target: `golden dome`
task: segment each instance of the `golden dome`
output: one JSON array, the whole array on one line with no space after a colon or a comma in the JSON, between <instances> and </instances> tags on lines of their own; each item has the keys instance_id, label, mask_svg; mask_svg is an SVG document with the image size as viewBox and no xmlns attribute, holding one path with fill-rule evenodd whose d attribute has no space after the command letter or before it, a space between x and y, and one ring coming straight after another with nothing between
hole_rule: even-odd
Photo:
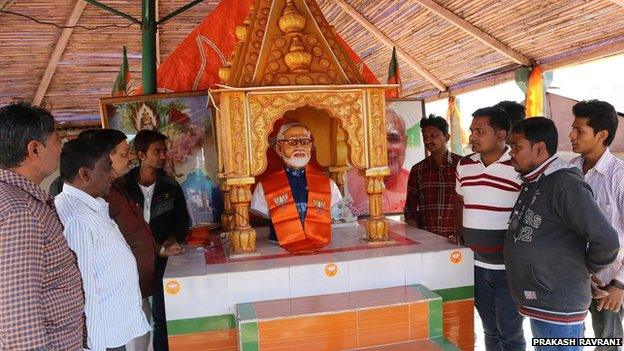
<instances>
[{"instance_id":1,"label":"golden dome","mask_svg":"<svg viewBox=\"0 0 624 351\"><path fill-rule=\"evenodd\" d=\"M244 25L238 25L237 27L236 25L235 34L236 36L239 41L244 41L246 37L247 33L248 27Z\"/></svg>"},{"instance_id":2,"label":"golden dome","mask_svg":"<svg viewBox=\"0 0 624 351\"><path fill-rule=\"evenodd\" d=\"M287 4L285 8L283 13L278 22L279 27L285 34L301 32L305 28L306 22L306 18L298 12L292 1L293 0L287 0Z\"/></svg>"},{"instance_id":3,"label":"golden dome","mask_svg":"<svg viewBox=\"0 0 624 351\"><path fill-rule=\"evenodd\" d=\"M298 36L294 36L290 46L289 52L284 56L284 61L289 68L291 72L297 73L302 72L307 72L312 60L312 55L306 51L301 42Z\"/></svg>"}]
</instances>

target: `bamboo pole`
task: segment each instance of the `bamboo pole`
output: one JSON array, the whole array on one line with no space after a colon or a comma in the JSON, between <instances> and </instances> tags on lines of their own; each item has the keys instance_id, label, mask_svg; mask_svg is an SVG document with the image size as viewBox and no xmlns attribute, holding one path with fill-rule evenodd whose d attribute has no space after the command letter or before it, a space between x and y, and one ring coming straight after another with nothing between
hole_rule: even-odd
<instances>
[{"instance_id":1,"label":"bamboo pole","mask_svg":"<svg viewBox=\"0 0 624 351\"><path fill-rule=\"evenodd\" d=\"M345 12L359 23L372 34L379 41L386 46L391 49L395 47L399 56L404 60L417 72L435 86L439 90L444 92L447 88L446 86L442 81L436 77L423 66L411 57L403 48L398 45L361 14L352 7L344 0L335 0L335 3Z\"/></svg>"},{"instance_id":2,"label":"bamboo pole","mask_svg":"<svg viewBox=\"0 0 624 351\"><path fill-rule=\"evenodd\" d=\"M66 28L63 29L54 49L52 55L44 72L44 74L35 94L33 101L33 105L40 105L43 99L65 49L74 29L75 28ZM82 0L77 0L72 13L66 23L66 27L72 27L76 25L82 14L86 5L86 2Z\"/></svg>"},{"instance_id":3,"label":"bamboo pole","mask_svg":"<svg viewBox=\"0 0 624 351\"><path fill-rule=\"evenodd\" d=\"M442 18L488 46L506 56L515 62L527 66L531 66L532 64L531 60L524 55L514 50L509 47L467 21L432 0L415 0L420 4Z\"/></svg>"}]
</instances>

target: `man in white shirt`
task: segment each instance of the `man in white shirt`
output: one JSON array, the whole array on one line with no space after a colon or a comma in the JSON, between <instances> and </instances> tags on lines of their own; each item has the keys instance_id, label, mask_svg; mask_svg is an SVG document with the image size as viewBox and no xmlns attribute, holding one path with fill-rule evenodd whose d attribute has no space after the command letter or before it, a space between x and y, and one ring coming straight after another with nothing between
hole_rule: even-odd
<instances>
[{"instance_id":1,"label":"man in white shirt","mask_svg":"<svg viewBox=\"0 0 624 351\"><path fill-rule=\"evenodd\" d=\"M142 310L142 306L138 272L135 258L115 222L110 218L108 204L102 197L109 193L114 174L110 157L110 147L92 140L76 139L64 144L60 160L60 172L65 184L63 191L54 200L59 217L65 228L64 235L71 249L75 252L82 278L85 297L85 310L89 348L94 351L125 350L125 345L149 332L150 327Z\"/></svg>"},{"instance_id":2,"label":"man in white shirt","mask_svg":"<svg viewBox=\"0 0 624 351\"><path fill-rule=\"evenodd\" d=\"M596 337L605 338L620 338L624 337L622 325L624 311L621 307L624 299L624 162L611 154L608 147L614 139L618 123L617 114L613 106L604 101L592 100L578 102L572 109L575 117L569 137L572 143L573 151L581 154L570 162L582 169L585 179L592 189L594 198L612 227L616 230L619 236L620 248L616 261L605 270L594 275L593 279L601 291L597 291L590 307L593 327ZM621 347L612 346L595 348L602 351L622 350Z\"/></svg>"}]
</instances>

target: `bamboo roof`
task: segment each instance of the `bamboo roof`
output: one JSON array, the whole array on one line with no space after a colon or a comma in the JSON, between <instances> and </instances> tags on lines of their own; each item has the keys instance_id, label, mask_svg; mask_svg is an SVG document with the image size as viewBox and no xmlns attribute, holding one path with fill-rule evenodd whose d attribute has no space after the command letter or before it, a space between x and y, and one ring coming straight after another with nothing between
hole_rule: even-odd
<instances>
[{"instance_id":1,"label":"bamboo roof","mask_svg":"<svg viewBox=\"0 0 624 351\"><path fill-rule=\"evenodd\" d=\"M392 46L397 46L404 95L426 98L436 97L513 77L513 71L522 64L542 64L547 69L624 52L624 0L316 0L328 21L370 68L381 83L386 81ZM39 98L62 122L99 123L98 98L110 95L121 61L122 45L127 46L133 86L139 86L141 75L141 35L139 25L78 0L40 0L36 1L0 0L0 9L25 15L61 26L76 25L73 31L37 23L31 19L0 12L0 105L17 98L38 102ZM163 61L220 1L207 0L159 26L159 56ZM141 18L141 2L126 0L100 0L105 4L127 13L136 18ZM158 12L161 17L187 4L190 0L158 0ZM68 44L61 50L55 48L64 35ZM48 78L49 84L41 84Z\"/></svg>"}]
</instances>

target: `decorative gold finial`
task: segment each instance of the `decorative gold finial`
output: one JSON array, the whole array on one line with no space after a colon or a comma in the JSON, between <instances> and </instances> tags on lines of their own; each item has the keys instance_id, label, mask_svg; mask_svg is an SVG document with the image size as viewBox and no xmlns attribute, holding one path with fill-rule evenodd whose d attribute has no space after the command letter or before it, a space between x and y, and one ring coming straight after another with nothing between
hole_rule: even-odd
<instances>
[{"instance_id":1,"label":"decorative gold finial","mask_svg":"<svg viewBox=\"0 0 624 351\"><path fill-rule=\"evenodd\" d=\"M224 67L219 68L218 73L218 75L222 82L227 82L229 78L230 71L232 63L232 62L228 60L225 65Z\"/></svg>"},{"instance_id":2,"label":"decorative gold finial","mask_svg":"<svg viewBox=\"0 0 624 351\"><path fill-rule=\"evenodd\" d=\"M289 50L289 51L284 57L284 61L289 68L290 71L294 73L300 73L307 72L312 60L312 55L306 51L301 42L299 35L293 37Z\"/></svg>"},{"instance_id":3,"label":"decorative gold finial","mask_svg":"<svg viewBox=\"0 0 624 351\"><path fill-rule=\"evenodd\" d=\"M244 41L246 37L247 33L248 27L244 25L238 25L237 27L236 25L235 34L236 36L239 41Z\"/></svg>"},{"instance_id":4,"label":"decorative gold finial","mask_svg":"<svg viewBox=\"0 0 624 351\"><path fill-rule=\"evenodd\" d=\"M306 23L305 17L298 12L292 0L287 0L287 3L283 13L278 22L279 27L283 32L287 34L296 33L301 33L305 27Z\"/></svg>"}]
</instances>

